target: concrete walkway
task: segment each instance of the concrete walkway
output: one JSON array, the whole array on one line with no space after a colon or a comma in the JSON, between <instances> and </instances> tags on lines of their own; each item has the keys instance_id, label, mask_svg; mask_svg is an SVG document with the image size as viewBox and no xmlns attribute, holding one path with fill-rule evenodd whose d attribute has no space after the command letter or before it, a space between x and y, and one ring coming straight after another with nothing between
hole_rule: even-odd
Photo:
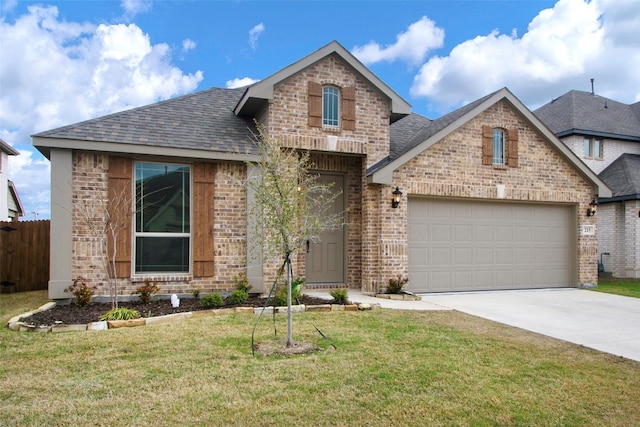
<instances>
[{"instance_id":1,"label":"concrete walkway","mask_svg":"<svg viewBox=\"0 0 640 427\"><path fill-rule=\"evenodd\" d=\"M382 299L364 295L356 291L349 290L350 301L359 303L363 302L378 303L384 308L412 310L455 310L566 341L640 362L640 299L572 288L533 290L471 292L428 294L421 294L422 301L399 301ZM321 295L328 297L328 292L311 291L306 293Z\"/></svg>"}]
</instances>

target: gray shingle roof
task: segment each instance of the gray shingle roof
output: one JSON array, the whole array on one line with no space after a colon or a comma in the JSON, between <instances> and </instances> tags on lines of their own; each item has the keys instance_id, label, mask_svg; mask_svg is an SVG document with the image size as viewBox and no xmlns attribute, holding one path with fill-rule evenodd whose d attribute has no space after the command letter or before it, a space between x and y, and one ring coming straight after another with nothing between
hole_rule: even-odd
<instances>
[{"instance_id":1,"label":"gray shingle roof","mask_svg":"<svg viewBox=\"0 0 640 427\"><path fill-rule=\"evenodd\" d=\"M640 155L634 154L624 153L598 175L607 185L612 191L613 198L617 200L623 200L640 199Z\"/></svg>"},{"instance_id":2,"label":"gray shingle roof","mask_svg":"<svg viewBox=\"0 0 640 427\"><path fill-rule=\"evenodd\" d=\"M497 92L494 92L447 114L433 121L416 113L413 113L397 121L390 126L390 155L371 167L367 172L369 174L383 167L426 140L475 108L487 99L493 96Z\"/></svg>"},{"instance_id":3,"label":"gray shingle roof","mask_svg":"<svg viewBox=\"0 0 640 427\"><path fill-rule=\"evenodd\" d=\"M141 107L101 117L40 133L33 137L50 138L154 146L170 148L184 148L231 153L255 153L255 146L251 142L251 132L255 127L251 118L235 116L233 109L246 89L231 89L214 88Z\"/></svg>"},{"instance_id":4,"label":"gray shingle roof","mask_svg":"<svg viewBox=\"0 0 640 427\"><path fill-rule=\"evenodd\" d=\"M640 103L630 105L622 103L587 92L572 90L534 111L540 120L554 133L559 137L575 134L598 136L635 141L640 141Z\"/></svg>"}]
</instances>

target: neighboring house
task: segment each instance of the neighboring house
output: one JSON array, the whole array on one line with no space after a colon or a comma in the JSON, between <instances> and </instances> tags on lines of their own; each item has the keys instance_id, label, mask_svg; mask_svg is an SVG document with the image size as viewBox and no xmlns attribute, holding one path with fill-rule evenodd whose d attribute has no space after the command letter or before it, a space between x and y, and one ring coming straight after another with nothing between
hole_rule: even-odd
<instances>
[{"instance_id":1,"label":"neighboring house","mask_svg":"<svg viewBox=\"0 0 640 427\"><path fill-rule=\"evenodd\" d=\"M598 249L601 273L626 278L640 278L640 186L640 169L637 159L640 154L640 102L628 105L587 92L574 91L567 93L536 110L535 114L573 151L603 180L612 191L613 197L600 196L597 214L598 238Z\"/></svg>"},{"instance_id":2,"label":"neighboring house","mask_svg":"<svg viewBox=\"0 0 640 427\"><path fill-rule=\"evenodd\" d=\"M198 286L203 292L232 289L234 276L245 271L256 291L264 291L282 260L263 260L247 209L254 199L241 182L257 170L250 164L258 154L250 139L254 118L285 146L310 151L315 170L324 182L332 182L344 195L336 200L336 211L346 211L346 224L341 230L327 232L295 260L295 273L314 287L346 287L373 292L385 287L390 278L408 274L410 291L435 291L583 286L597 282L595 218L585 214L592 198L610 197L612 192L509 91L504 88L434 121L411 113L410 105L335 41L259 82L242 89L212 89L33 135L33 143L52 163L52 238L50 298L68 297L62 290L80 275L102 295L108 294L95 243L100 238L84 221L88 201L98 207L117 194L127 194L141 210L128 223L122 238L117 240L116 269L123 295L128 295L145 278L157 282L163 293L185 293ZM158 192L154 188L167 189L167 195L146 207L140 194Z\"/></svg>"},{"instance_id":3,"label":"neighboring house","mask_svg":"<svg viewBox=\"0 0 640 427\"><path fill-rule=\"evenodd\" d=\"M8 209L8 215L9 221L18 221L20 217L25 215L24 209L22 205L16 188L13 182L9 180L8 183L8 197L7 201Z\"/></svg>"},{"instance_id":4,"label":"neighboring house","mask_svg":"<svg viewBox=\"0 0 640 427\"><path fill-rule=\"evenodd\" d=\"M17 193L12 182L8 180L8 156L19 155L19 152L14 149L0 138L0 221L8 221L17 220L19 216L24 215Z\"/></svg>"}]
</instances>

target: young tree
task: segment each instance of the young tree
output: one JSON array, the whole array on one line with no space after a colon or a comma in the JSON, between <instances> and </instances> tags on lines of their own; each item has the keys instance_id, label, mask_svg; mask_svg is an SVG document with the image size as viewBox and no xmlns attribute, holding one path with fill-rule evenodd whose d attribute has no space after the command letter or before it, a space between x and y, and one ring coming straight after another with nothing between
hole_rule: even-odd
<instances>
[{"instance_id":1,"label":"young tree","mask_svg":"<svg viewBox=\"0 0 640 427\"><path fill-rule=\"evenodd\" d=\"M258 243L267 257L276 257L281 259L286 267L287 281L287 347L293 346L292 331L292 281L293 277L292 258L298 251L305 249L308 241L317 241L321 232L343 226L344 213L331 215L329 209L340 193L328 186L318 182L318 175L310 173L311 166L310 153L283 147L277 140L269 137L264 128L257 124L258 134L254 135L254 141L260 153L260 158L254 165L259 172L259 177L249 177L246 186L254 192L255 203L249 207L249 214L254 217L257 229L255 234L260 237Z\"/></svg>"},{"instance_id":2,"label":"young tree","mask_svg":"<svg viewBox=\"0 0 640 427\"><path fill-rule=\"evenodd\" d=\"M122 231L126 231L135 213L132 197L124 188L109 188L109 200L94 200L88 201L84 199L78 204L80 216L87 227L97 238L97 251L100 255L109 289L111 305L112 309L118 307L118 289L116 269L116 265L118 242Z\"/></svg>"}]
</instances>

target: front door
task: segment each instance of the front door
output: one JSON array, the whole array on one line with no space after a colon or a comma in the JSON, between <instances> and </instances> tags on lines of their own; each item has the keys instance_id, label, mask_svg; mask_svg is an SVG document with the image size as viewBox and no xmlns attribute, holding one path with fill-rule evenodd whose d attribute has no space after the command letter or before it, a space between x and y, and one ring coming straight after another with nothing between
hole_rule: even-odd
<instances>
[{"instance_id":1,"label":"front door","mask_svg":"<svg viewBox=\"0 0 640 427\"><path fill-rule=\"evenodd\" d=\"M309 247L309 251L306 258L306 282L319 284L326 283L344 283L345 267L344 230L344 226L333 230L326 231L321 234L317 242L310 242ZM331 208L328 214L336 214L344 212L344 175L339 175L321 174L318 179L319 184L332 186L332 190L340 193L335 199Z\"/></svg>"}]
</instances>

